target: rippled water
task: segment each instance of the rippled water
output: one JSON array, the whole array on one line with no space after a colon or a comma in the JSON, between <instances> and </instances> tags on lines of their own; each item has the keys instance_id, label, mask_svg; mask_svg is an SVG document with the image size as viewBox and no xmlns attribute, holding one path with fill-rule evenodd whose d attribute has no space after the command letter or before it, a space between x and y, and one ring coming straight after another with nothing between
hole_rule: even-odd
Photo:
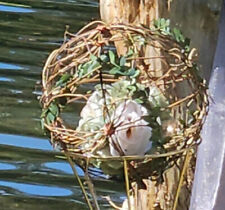
<instances>
[{"instance_id":1,"label":"rippled water","mask_svg":"<svg viewBox=\"0 0 225 210\"><path fill-rule=\"evenodd\" d=\"M41 80L41 71L48 54L62 43L65 25L70 25L70 31L74 32L91 20L98 18L98 0L13 0L11 1L0 1L0 134L0 210L30 209L34 210L83 209L87 208L80 190L75 179L72 175L72 170L66 161L60 158L61 154L53 151L47 139L43 134L40 127L40 108L37 98L40 94L40 86L36 83ZM201 55L201 64L210 68L210 58L212 61L213 49L215 45L217 15L218 9L211 10L204 4L205 11L201 13L198 11L204 11L199 9L203 1L197 0L198 7L185 7L191 20L186 17L180 18L185 10L173 9L173 21L180 20L180 24L188 35L194 38L194 45L204 50L208 45L209 57ZM109 180L104 180L97 178L95 183L101 205L101 209L108 209L108 203L102 199L101 195L111 195L114 200L118 201L124 198L122 185ZM192 14L196 15L201 24L194 21ZM198 30L197 29L200 25L204 26ZM202 39L208 41L203 43ZM208 0L209 3L214 1ZM186 27L186 23L190 28Z\"/></svg>"},{"instance_id":2,"label":"rippled water","mask_svg":"<svg viewBox=\"0 0 225 210\"><path fill-rule=\"evenodd\" d=\"M71 31L76 31L90 20L98 17L98 5L95 1L81 0L83 1L67 0L61 1L45 0L27 1L19 0L14 4L4 4L4 2L0 2L0 133L0 175L0 210L29 209L47 210L68 209L85 209L87 208L80 190L72 174L69 164L64 160L57 157L61 154L53 151L51 146L42 132L40 128L40 107L36 98L40 93L40 87L35 83L41 79L41 72L44 62L51 50L59 46L62 41L65 25L69 25ZM97 179L95 183L99 195L108 195L112 195L117 201L123 195L121 187L113 185L111 181ZM108 204L99 196L100 202L103 209L107 208ZM78 170L82 176L81 170Z\"/></svg>"}]
</instances>

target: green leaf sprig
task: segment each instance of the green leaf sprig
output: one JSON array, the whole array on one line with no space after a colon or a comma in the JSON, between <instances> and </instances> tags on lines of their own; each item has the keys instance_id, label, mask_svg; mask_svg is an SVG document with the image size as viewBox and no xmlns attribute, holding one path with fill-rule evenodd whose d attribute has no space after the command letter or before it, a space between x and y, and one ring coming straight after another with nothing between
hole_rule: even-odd
<instances>
[{"instance_id":1,"label":"green leaf sprig","mask_svg":"<svg viewBox=\"0 0 225 210\"><path fill-rule=\"evenodd\" d=\"M101 66L98 60L98 57L97 57L93 55L91 55L90 58L91 60L85 63L79 65L78 67L78 71L77 71L79 79L80 78L85 77L87 74L87 78L90 78L92 75L92 71L93 73L95 69Z\"/></svg>"},{"instance_id":2,"label":"green leaf sprig","mask_svg":"<svg viewBox=\"0 0 225 210\"><path fill-rule=\"evenodd\" d=\"M56 83L55 86L58 87L65 87L67 83L72 77L73 76L68 73L65 73L65 75L64 73Z\"/></svg>"},{"instance_id":3,"label":"green leaf sprig","mask_svg":"<svg viewBox=\"0 0 225 210\"><path fill-rule=\"evenodd\" d=\"M44 125L45 121L48 125L51 125L59 115L59 108L55 102L52 102L49 106L49 107L42 110L41 119L41 125L42 129L44 129Z\"/></svg>"},{"instance_id":4,"label":"green leaf sprig","mask_svg":"<svg viewBox=\"0 0 225 210\"><path fill-rule=\"evenodd\" d=\"M154 21L154 27L153 25L152 30L155 30L161 32L159 33L168 36L170 36L178 42L182 44L185 49L186 52L189 52L190 50L190 46L189 48L190 43L190 39L186 38L179 29L175 28L171 29L170 24L170 19L160 18Z\"/></svg>"},{"instance_id":5,"label":"green leaf sprig","mask_svg":"<svg viewBox=\"0 0 225 210\"><path fill-rule=\"evenodd\" d=\"M114 75L123 76L127 76L131 78L134 78L138 76L140 71L135 68L126 66L126 60L128 56L122 56L119 58L118 59L116 55L113 51L109 50L109 55L110 63L112 66L112 67L109 72L110 74Z\"/></svg>"}]
</instances>

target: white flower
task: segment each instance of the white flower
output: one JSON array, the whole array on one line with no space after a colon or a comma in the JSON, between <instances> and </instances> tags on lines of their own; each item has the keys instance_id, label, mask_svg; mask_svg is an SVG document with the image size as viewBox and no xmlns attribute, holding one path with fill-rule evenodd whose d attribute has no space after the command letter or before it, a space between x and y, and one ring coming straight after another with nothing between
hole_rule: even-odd
<instances>
[{"instance_id":1,"label":"white flower","mask_svg":"<svg viewBox=\"0 0 225 210\"><path fill-rule=\"evenodd\" d=\"M87 101L86 105L82 109L80 114L81 118L78 125L77 130L80 131L80 130L85 131L95 131L101 128L104 124L103 119L102 121L103 115L103 110L102 112L104 101L104 100L101 95L98 91L94 91Z\"/></svg>"},{"instance_id":2,"label":"white flower","mask_svg":"<svg viewBox=\"0 0 225 210\"><path fill-rule=\"evenodd\" d=\"M83 108L80 114L81 118L85 119L92 118L96 118L96 117L101 115L102 114L102 110L101 109L104 101L103 100L103 99L98 91L94 91L92 95L89 98L86 104Z\"/></svg>"},{"instance_id":3,"label":"white flower","mask_svg":"<svg viewBox=\"0 0 225 210\"><path fill-rule=\"evenodd\" d=\"M108 116L108 114L111 115L113 112L113 107L114 107L123 101L128 97L129 93L128 87L131 83L128 81L119 81L111 85L105 84L103 85L105 93L103 98L102 88L100 85L96 85L95 88L96 89L91 95L88 99L80 114L81 118L77 129L79 130L92 131L93 123L95 128L97 124L98 124L103 127L102 123L106 123L110 121L110 116ZM105 105L106 103L108 111L107 115L103 116ZM105 121L107 122L103 122L103 118Z\"/></svg>"},{"instance_id":4,"label":"white flower","mask_svg":"<svg viewBox=\"0 0 225 210\"><path fill-rule=\"evenodd\" d=\"M110 154L113 156L122 155L144 155L151 147L152 143L150 140L152 133L152 128L148 126L148 122L147 122L142 118L148 115L147 109L133 100L126 100L125 102L126 93L120 93L116 88L112 90L112 86L107 85L106 87L105 98L102 97L102 91L97 89L92 94L87 101L80 114L81 118L78 125L77 130L80 131L85 131L89 132L100 131L112 122L112 126L106 134L109 138L110 142L109 143ZM106 116L103 116L104 108L106 103L108 111ZM122 98L117 98L116 93L121 95ZM114 93L114 97L112 97L111 93Z\"/></svg>"},{"instance_id":5,"label":"white flower","mask_svg":"<svg viewBox=\"0 0 225 210\"><path fill-rule=\"evenodd\" d=\"M152 144L150 140L152 133L152 128L148 126L148 124L145 120L141 119L148 114L147 109L134 101L130 100L122 103L116 108L114 116L115 120L115 126L117 127L111 137L110 148L110 152L112 156L120 155L115 145L119 147L125 155L143 155L151 148Z\"/></svg>"}]
</instances>

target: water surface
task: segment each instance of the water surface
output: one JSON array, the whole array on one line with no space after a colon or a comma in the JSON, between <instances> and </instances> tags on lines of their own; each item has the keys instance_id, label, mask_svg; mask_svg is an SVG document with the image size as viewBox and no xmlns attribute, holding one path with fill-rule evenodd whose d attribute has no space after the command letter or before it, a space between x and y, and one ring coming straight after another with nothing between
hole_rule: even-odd
<instances>
[{"instance_id":1,"label":"water surface","mask_svg":"<svg viewBox=\"0 0 225 210\"><path fill-rule=\"evenodd\" d=\"M40 127L40 114L41 110L37 98L40 94L40 90L41 71L45 61L50 52L62 43L65 26L69 25L71 31L75 32L92 19L98 18L98 4L94 1L89 0L77 1L68 0L60 1L46 0L27 1L19 0L14 4L7 4L8 1L0 2L0 200L1 210L30 209L34 210L81 209L87 209L87 207L80 189L72 174L72 171L69 165L65 160L60 158L61 154L54 151ZM109 205L101 196L109 194L116 200L120 200L122 190L120 186L115 186L112 181L98 178L95 182L101 205L101 209L108 209ZM77 167L78 172L82 177L82 171Z\"/></svg>"}]
</instances>

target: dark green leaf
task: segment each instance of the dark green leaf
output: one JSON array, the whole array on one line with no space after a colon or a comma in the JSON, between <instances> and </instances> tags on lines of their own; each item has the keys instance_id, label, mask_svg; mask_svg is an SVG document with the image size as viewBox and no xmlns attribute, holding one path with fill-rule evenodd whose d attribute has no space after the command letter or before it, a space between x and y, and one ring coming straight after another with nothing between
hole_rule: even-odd
<instances>
[{"instance_id":1,"label":"dark green leaf","mask_svg":"<svg viewBox=\"0 0 225 210\"><path fill-rule=\"evenodd\" d=\"M91 72L95 69L100 65L98 61L96 60L97 61L93 61L89 66L87 70L87 73L90 73Z\"/></svg>"},{"instance_id":2,"label":"dark green leaf","mask_svg":"<svg viewBox=\"0 0 225 210\"><path fill-rule=\"evenodd\" d=\"M119 74L121 69L122 68L115 66L117 67L113 67L109 72L111 74L116 75L114 74Z\"/></svg>"},{"instance_id":3,"label":"dark green leaf","mask_svg":"<svg viewBox=\"0 0 225 210\"><path fill-rule=\"evenodd\" d=\"M109 50L109 54L110 62L111 64L116 65L115 60L115 53L114 55L113 51Z\"/></svg>"},{"instance_id":4,"label":"dark green leaf","mask_svg":"<svg viewBox=\"0 0 225 210\"><path fill-rule=\"evenodd\" d=\"M130 76L132 77L130 78L134 78L137 77L140 73L140 71L139 70L135 70L134 74ZM132 71L132 73L133 73L133 72Z\"/></svg>"},{"instance_id":5,"label":"dark green leaf","mask_svg":"<svg viewBox=\"0 0 225 210\"><path fill-rule=\"evenodd\" d=\"M126 63L126 57L122 56L120 59L120 66L124 66Z\"/></svg>"},{"instance_id":6,"label":"dark green leaf","mask_svg":"<svg viewBox=\"0 0 225 210\"><path fill-rule=\"evenodd\" d=\"M161 33L165 35L169 35L171 34L170 29L170 21L168 18L167 20L163 18L159 18L161 19L158 19L154 21L154 25L153 29L155 28L156 30L160 30Z\"/></svg>"},{"instance_id":7,"label":"dark green leaf","mask_svg":"<svg viewBox=\"0 0 225 210\"><path fill-rule=\"evenodd\" d=\"M184 42L185 40L185 39L180 30L176 28L173 29L173 34L176 41L179 42Z\"/></svg>"},{"instance_id":8,"label":"dark green leaf","mask_svg":"<svg viewBox=\"0 0 225 210\"><path fill-rule=\"evenodd\" d=\"M142 99L138 98L134 100L136 101L136 102L140 104L143 104L144 103Z\"/></svg>"},{"instance_id":9,"label":"dark green leaf","mask_svg":"<svg viewBox=\"0 0 225 210\"><path fill-rule=\"evenodd\" d=\"M41 118L41 122L40 120L41 125L41 129L44 130L45 127L44 126L45 121L44 118Z\"/></svg>"},{"instance_id":10,"label":"dark green leaf","mask_svg":"<svg viewBox=\"0 0 225 210\"><path fill-rule=\"evenodd\" d=\"M87 74L89 66L90 66L90 65L89 61L88 63L86 63L81 66L80 65L78 76L80 78L86 74Z\"/></svg>"},{"instance_id":11,"label":"dark green leaf","mask_svg":"<svg viewBox=\"0 0 225 210\"><path fill-rule=\"evenodd\" d=\"M98 61L97 57L96 57L92 55L93 60L90 61L80 66L79 65L78 72L79 70L78 75L78 77L81 78L85 75L91 72L95 69L100 66L100 63Z\"/></svg>"},{"instance_id":12,"label":"dark green leaf","mask_svg":"<svg viewBox=\"0 0 225 210\"><path fill-rule=\"evenodd\" d=\"M70 74L66 73L67 74L63 74L60 80L62 80L64 82L68 80L71 76Z\"/></svg>"},{"instance_id":13,"label":"dark green leaf","mask_svg":"<svg viewBox=\"0 0 225 210\"><path fill-rule=\"evenodd\" d=\"M166 25L166 20L163 18L162 17L160 21L160 25L163 29Z\"/></svg>"},{"instance_id":14,"label":"dark green leaf","mask_svg":"<svg viewBox=\"0 0 225 210\"><path fill-rule=\"evenodd\" d=\"M98 58L92 54L90 56L91 61L96 61Z\"/></svg>"},{"instance_id":15,"label":"dark green leaf","mask_svg":"<svg viewBox=\"0 0 225 210\"><path fill-rule=\"evenodd\" d=\"M105 63L109 61L109 59L107 55L104 54L100 56L100 60Z\"/></svg>"},{"instance_id":16,"label":"dark green leaf","mask_svg":"<svg viewBox=\"0 0 225 210\"><path fill-rule=\"evenodd\" d=\"M136 69L134 68L130 68L127 73L126 75L128 76L132 76L131 77L135 75L136 71Z\"/></svg>"},{"instance_id":17,"label":"dark green leaf","mask_svg":"<svg viewBox=\"0 0 225 210\"><path fill-rule=\"evenodd\" d=\"M160 23L159 19L155 20L154 21L154 25L156 29L159 29L160 27Z\"/></svg>"},{"instance_id":18,"label":"dark green leaf","mask_svg":"<svg viewBox=\"0 0 225 210\"><path fill-rule=\"evenodd\" d=\"M48 110L49 109L42 109L41 118L44 118L45 117Z\"/></svg>"},{"instance_id":19,"label":"dark green leaf","mask_svg":"<svg viewBox=\"0 0 225 210\"><path fill-rule=\"evenodd\" d=\"M55 117L51 112L50 112L48 112L46 118L47 124L50 125L53 121L54 123Z\"/></svg>"},{"instance_id":20,"label":"dark green leaf","mask_svg":"<svg viewBox=\"0 0 225 210\"><path fill-rule=\"evenodd\" d=\"M190 47L191 46L187 45L185 47L185 52L190 52Z\"/></svg>"},{"instance_id":21,"label":"dark green leaf","mask_svg":"<svg viewBox=\"0 0 225 210\"><path fill-rule=\"evenodd\" d=\"M56 83L56 87L60 86L65 85L68 80L72 77L70 74L66 73L65 74L64 73Z\"/></svg>"},{"instance_id":22,"label":"dark green leaf","mask_svg":"<svg viewBox=\"0 0 225 210\"><path fill-rule=\"evenodd\" d=\"M49 107L50 112L55 116L57 117L59 113L59 110L57 105L53 103L51 103L51 105Z\"/></svg>"},{"instance_id":23,"label":"dark green leaf","mask_svg":"<svg viewBox=\"0 0 225 210\"><path fill-rule=\"evenodd\" d=\"M128 57L129 57L133 56L134 52L132 49L129 49L127 56Z\"/></svg>"},{"instance_id":24,"label":"dark green leaf","mask_svg":"<svg viewBox=\"0 0 225 210\"><path fill-rule=\"evenodd\" d=\"M136 86L132 85L129 85L128 88L131 92L135 92L137 90Z\"/></svg>"}]
</instances>

